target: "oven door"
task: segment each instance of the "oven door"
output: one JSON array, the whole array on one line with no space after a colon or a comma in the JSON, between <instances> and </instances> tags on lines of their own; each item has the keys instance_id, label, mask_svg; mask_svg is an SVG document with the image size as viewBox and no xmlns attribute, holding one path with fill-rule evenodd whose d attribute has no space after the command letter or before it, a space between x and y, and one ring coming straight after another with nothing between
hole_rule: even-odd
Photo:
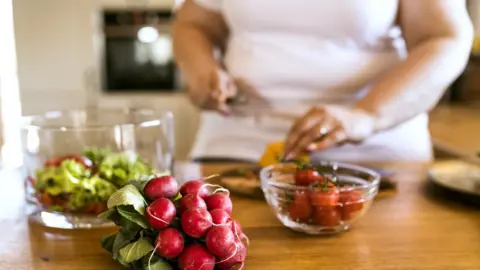
<instances>
[{"instance_id":1,"label":"oven door","mask_svg":"<svg viewBox=\"0 0 480 270\"><path fill-rule=\"evenodd\" d=\"M173 58L173 54L171 32L171 26L169 22L165 22L165 24L147 25L136 26L132 25L122 26L105 26L105 33L106 39L105 45L104 88L108 92L146 91L165 92L169 92L176 91L179 87L179 73Z\"/></svg>"}]
</instances>

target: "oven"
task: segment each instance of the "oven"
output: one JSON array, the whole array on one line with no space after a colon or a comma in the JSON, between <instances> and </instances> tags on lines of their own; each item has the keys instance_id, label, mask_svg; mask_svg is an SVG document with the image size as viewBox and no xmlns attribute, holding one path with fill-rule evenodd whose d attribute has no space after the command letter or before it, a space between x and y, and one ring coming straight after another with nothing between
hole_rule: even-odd
<instances>
[{"instance_id":1,"label":"oven","mask_svg":"<svg viewBox=\"0 0 480 270\"><path fill-rule=\"evenodd\" d=\"M105 10L103 14L103 19L105 42L102 83L105 92L172 92L180 90L182 86L181 76L173 57L172 38L172 10L141 10L125 11Z\"/></svg>"}]
</instances>

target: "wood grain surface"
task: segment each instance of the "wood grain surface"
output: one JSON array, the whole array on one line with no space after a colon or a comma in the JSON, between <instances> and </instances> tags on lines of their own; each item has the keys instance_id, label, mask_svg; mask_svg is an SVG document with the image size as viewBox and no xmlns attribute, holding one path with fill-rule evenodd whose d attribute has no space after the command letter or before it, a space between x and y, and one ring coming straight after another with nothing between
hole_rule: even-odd
<instances>
[{"instance_id":1,"label":"wood grain surface","mask_svg":"<svg viewBox=\"0 0 480 270\"><path fill-rule=\"evenodd\" d=\"M458 156L465 156L475 157L477 150L480 150L480 106L451 106L439 106L430 113L430 130L435 147L446 151Z\"/></svg>"},{"instance_id":2,"label":"wood grain surface","mask_svg":"<svg viewBox=\"0 0 480 270\"><path fill-rule=\"evenodd\" d=\"M262 201L234 197L234 217L240 221L250 239L250 245L245 269L328 269L353 269L357 270L378 269L402 270L407 269L480 269L480 210L431 195L426 187L427 182L425 176L428 164L385 164L381 167L392 169L396 172L395 178L399 183L397 194L376 200L369 212L346 233L331 237L312 237L293 232L283 227L266 204ZM49 229L29 221L25 214L23 187L19 172L15 171L0 171L1 186L0 193L0 270L46 269L50 270L111 269L122 269L99 245L99 237L115 229L83 230L59 230ZM224 170L231 166L218 166L211 165L203 167L206 175Z\"/></svg>"}]
</instances>

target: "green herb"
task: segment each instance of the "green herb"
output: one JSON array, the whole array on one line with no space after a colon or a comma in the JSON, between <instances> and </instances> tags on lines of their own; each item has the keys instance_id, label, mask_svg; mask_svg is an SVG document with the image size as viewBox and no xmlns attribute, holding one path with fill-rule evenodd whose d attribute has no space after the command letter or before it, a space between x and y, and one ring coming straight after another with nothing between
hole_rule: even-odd
<instances>
[{"instance_id":1,"label":"green herb","mask_svg":"<svg viewBox=\"0 0 480 270\"><path fill-rule=\"evenodd\" d=\"M110 209L116 206L123 205L131 205L138 212L143 215L145 211L145 199L135 186L131 184L129 184L118 190L110 196L107 203L107 207Z\"/></svg>"},{"instance_id":2,"label":"green herb","mask_svg":"<svg viewBox=\"0 0 480 270\"><path fill-rule=\"evenodd\" d=\"M144 216L140 214L134 209L132 205L119 205L121 206L117 206L117 210L120 215L126 219L137 224L138 225L143 228L147 228L149 227L146 220Z\"/></svg>"},{"instance_id":3,"label":"green herb","mask_svg":"<svg viewBox=\"0 0 480 270\"><path fill-rule=\"evenodd\" d=\"M124 261L128 263L130 263L138 260L150 253L154 248L147 238L142 238L134 242L129 244L119 250L120 258Z\"/></svg>"}]
</instances>

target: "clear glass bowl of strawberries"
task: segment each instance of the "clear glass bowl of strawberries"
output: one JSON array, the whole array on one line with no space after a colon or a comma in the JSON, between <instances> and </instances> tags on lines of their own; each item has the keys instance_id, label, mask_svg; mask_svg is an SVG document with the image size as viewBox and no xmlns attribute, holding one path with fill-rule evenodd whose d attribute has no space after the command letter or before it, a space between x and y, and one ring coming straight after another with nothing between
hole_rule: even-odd
<instances>
[{"instance_id":1,"label":"clear glass bowl of strawberries","mask_svg":"<svg viewBox=\"0 0 480 270\"><path fill-rule=\"evenodd\" d=\"M263 169L260 174L263 193L268 203L275 212L276 216L284 225L292 230L314 235L331 234L339 233L348 230L353 222L363 216L370 206L378 191L380 180L380 175L374 171L360 166L340 163L328 163L314 164L291 162L272 165Z\"/></svg>"}]
</instances>

